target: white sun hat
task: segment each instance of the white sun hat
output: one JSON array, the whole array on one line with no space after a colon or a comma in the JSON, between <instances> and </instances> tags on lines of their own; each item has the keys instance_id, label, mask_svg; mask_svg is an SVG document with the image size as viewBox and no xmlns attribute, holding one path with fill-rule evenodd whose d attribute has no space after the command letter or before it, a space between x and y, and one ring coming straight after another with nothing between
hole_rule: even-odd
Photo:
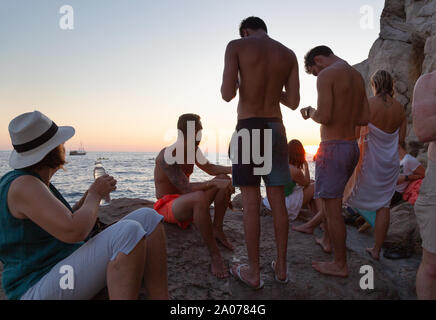
<instances>
[{"instance_id":1,"label":"white sun hat","mask_svg":"<svg viewBox=\"0 0 436 320\"><path fill-rule=\"evenodd\" d=\"M10 155L9 164L14 169L20 169L28 167L38 163L49 153L58 146L64 143L75 135L75 131L73 127L65 126L58 127L55 123L39 111L25 113L13 119L9 125L9 132L14 149Z\"/></svg>"}]
</instances>

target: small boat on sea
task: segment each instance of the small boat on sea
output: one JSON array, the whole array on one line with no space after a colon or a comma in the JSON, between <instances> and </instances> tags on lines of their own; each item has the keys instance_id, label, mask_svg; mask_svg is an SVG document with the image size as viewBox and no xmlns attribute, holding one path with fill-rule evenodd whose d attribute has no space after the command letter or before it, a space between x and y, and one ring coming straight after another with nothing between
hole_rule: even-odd
<instances>
[{"instance_id":1,"label":"small boat on sea","mask_svg":"<svg viewBox=\"0 0 436 320\"><path fill-rule=\"evenodd\" d=\"M69 154L72 156L81 156L86 155L86 152L82 144L81 144L78 150L71 150Z\"/></svg>"}]
</instances>

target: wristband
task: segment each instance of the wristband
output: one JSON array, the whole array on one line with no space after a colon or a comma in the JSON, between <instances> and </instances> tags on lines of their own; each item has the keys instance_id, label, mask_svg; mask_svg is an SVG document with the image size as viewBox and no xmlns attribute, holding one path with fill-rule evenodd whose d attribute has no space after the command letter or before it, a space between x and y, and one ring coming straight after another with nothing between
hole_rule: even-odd
<instances>
[{"instance_id":1,"label":"wristband","mask_svg":"<svg viewBox=\"0 0 436 320\"><path fill-rule=\"evenodd\" d=\"M312 109L306 109L305 112L305 117L308 118L310 117L310 110Z\"/></svg>"}]
</instances>

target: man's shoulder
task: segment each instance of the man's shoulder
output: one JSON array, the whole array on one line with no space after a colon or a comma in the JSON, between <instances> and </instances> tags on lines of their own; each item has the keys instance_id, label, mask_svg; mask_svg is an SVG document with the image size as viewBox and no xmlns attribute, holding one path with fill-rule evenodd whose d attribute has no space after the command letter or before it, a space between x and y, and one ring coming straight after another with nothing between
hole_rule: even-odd
<instances>
[{"instance_id":1,"label":"man's shoulder","mask_svg":"<svg viewBox=\"0 0 436 320\"><path fill-rule=\"evenodd\" d=\"M324 83L329 82L334 79L337 79L337 76L340 71L336 68L330 66L320 71L317 77L317 81L318 83L322 82Z\"/></svg>"},{"instance_id":2,"label":"man's shoulder","mask_svg":"<svg viewBox=\"0 0 436 320\"><path fill-rule=\"evenodd\" d=\"M156 157L155 162L158 165L162 165L166 164L165 157L165 153L167 149L167 147L166 147L162 149L161 149Z\"/></svg>"},{"instance_id":3,"label":"man's shoulder","mask_svg":"<svg viewBox=\"0 0 436 320\"><path fill-rule=\"evenodd\" d=\"M342 79L350 79L350 75L354 84L360 85L364 86L365 84L364 80L360 72L348 64L346 63L338 63L328 67L324 69L319 73L318 78L322 80L325 79L337 80ZM346 80L349 81L351 80Z\"/></svg>"},{"instance_id":4,"label":"man's shoulder","mask_svg":"<svg viewBox=\"0 0 436 320\"><path fill-rule=\"evenodd\" d=\"M227 45L227 49L230 50L234 50L241 46L244 42L242 41L245 39L233 39L235 40L231 40Z\"/></svg>"}]
</instances>

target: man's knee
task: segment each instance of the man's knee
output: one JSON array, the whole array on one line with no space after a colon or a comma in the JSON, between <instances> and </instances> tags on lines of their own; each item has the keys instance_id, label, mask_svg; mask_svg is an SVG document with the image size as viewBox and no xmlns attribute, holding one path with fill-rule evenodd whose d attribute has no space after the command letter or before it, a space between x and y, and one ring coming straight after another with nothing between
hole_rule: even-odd
<instances>
[{"instance_id":1,"label":"man's knee","mask_svg":"<svg viewBox=\"0 0 436 320\"><path fill-rule=\"evenodd\" d=\"M194 206L209 206L208 199L206 192L202 191L196 191L191 195Z\"/></svg>"}]
</instances>

